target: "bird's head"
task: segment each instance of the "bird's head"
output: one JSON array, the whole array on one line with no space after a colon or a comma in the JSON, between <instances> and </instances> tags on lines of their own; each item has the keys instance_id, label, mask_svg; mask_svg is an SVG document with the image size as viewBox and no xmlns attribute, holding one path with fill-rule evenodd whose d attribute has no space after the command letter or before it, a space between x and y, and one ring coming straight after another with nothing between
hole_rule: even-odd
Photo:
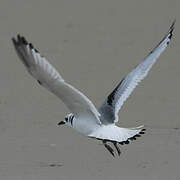
<instances>
[{"instance_id":1,"label":"bird's head","mask_svg":"<svg viewBox=\"0 0 180 180\"><path fill-rule=\"evenodd\" d=\"M67 125L72 127L73 125L74 116L71 112L71 114L66 115L64 121L60 121L58 124L59 126L62 125Z\"/></svg>"}]
</instances>

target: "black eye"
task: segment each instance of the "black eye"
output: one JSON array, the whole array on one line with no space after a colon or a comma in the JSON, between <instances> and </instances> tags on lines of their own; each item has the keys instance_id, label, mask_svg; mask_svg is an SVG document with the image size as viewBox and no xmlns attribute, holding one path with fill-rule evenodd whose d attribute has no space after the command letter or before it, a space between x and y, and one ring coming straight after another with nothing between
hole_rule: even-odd
<instances>
[{"instance_id":1,"label":"black eye","mask_svg":"<svg viewBox=\"0 0 180 180\"><path fill-rule=\"evenodd\" d=\"M66 116L65 119L66 123L68 120L68 118Z\"/></svg>"}]
</instances>

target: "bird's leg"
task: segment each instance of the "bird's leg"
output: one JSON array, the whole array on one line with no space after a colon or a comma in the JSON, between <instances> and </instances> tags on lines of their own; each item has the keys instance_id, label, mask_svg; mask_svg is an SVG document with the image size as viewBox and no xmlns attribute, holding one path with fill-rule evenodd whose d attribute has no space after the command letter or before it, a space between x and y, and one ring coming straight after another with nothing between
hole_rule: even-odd
<instances>
[{"instance_id":1,"label":"bird's leg","mask_svg":"<svg viewBox=\"0 0 180 180\"><path fill-rule=\"evenodd\" d=\"M115 147L117 151L119 156L120 156L121 152L119 147L118 146L116 141L112 142Z\"/></svg>"},{"instance_id":2,"label":"bird's leg","mask_svg":"<svg viewBox=\"0 0 180 180\"><path fill-rule=\"evenodd\" d=\"M103 142L103 144L108 151L114 156L114 150L107 144L105 140L101 141Z\"/></svg>"}]
</instances>

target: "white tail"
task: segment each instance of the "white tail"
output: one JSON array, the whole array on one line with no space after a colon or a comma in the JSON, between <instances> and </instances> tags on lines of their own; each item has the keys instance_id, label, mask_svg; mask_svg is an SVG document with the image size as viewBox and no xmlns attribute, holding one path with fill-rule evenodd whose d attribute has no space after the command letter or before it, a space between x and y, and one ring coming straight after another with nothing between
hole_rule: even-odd
<instances>
[{"instance_id":1,"label":"white tail","mask_svg":"<svg viewBox=\"0 0 180 180\"><path fill-rule=\"evenodd\" d=\"M132 128L122 128L117 126L113 124L109 125L106 125L102 126L92 133L88 135L88 137L92 137L98 139L110 141L120 142L124 142L128 144L129 143L128 140L134 140L141 135L138 134L144 134L144 130L146 129L141 129L145 126L141 126Z\"/></svg>"}]
</instances>

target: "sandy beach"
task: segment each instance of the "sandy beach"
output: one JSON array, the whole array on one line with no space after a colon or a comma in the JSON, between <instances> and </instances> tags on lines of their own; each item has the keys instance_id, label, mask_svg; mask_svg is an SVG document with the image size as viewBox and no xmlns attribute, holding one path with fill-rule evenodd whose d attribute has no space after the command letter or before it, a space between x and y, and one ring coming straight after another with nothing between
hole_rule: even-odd
<instances>
[{"instance_id":1,"label":"sandy beach","mask_svg":"<svg viewBox=\"0 0 180 180\"><path fill-rule=\"evenodd\" d=\"M0 180L134 180L180 180L180 174L180 85L180 58L179 54L180 44L180 0L151 0L147 1L139 0L130 1L106 0L54 0L50 1L44 0L31 1L15 0L0 0L0 7L0 117ZM121 147L122 152L121 156L113 158L100 142L85 137L68 127L58 127L57 123L62 120L69 111L59 99L42 87L28 74L17 56L12 45L11 38L19 33L27 38L56 68L65 80L80 90L91 99L98 108L106 97L128 72L138 64L159 42L168 30L175 17L177 21L172 41L167 49L160 57L146 79L138 86L124 105L119 114L118 126L132 127L144 124L147 130L146 134L129 144Z\"/></svg>"}]
</instances>

